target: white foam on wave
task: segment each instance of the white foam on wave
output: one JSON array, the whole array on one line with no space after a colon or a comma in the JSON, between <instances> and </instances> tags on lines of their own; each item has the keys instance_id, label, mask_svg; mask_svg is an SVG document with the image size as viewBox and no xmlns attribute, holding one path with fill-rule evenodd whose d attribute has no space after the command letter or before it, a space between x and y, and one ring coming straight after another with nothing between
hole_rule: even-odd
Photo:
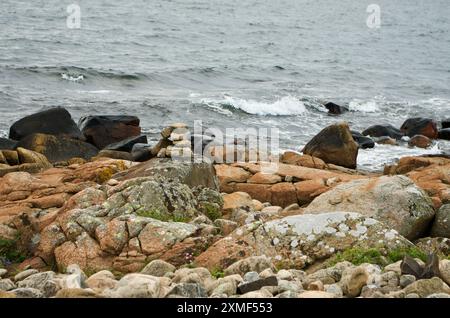
<instances>
[{"instance_id":1,"label":"white foam on wave","mask_svg":"<svg viewBox=\"0 0 450 318\"><path fill-rule=\"evenodd\" d=\"M232 107L243 111L249 114L260 115L284 116L289 115L298 115L306 113L306 108L302 101L297 98L290 96L286 96L271 103L263 102L250 99L249 100L228 96L224 96L223 100L216 101L206 100L201 101L211 107L217 108L218 105L228 105Z\"/></svg>"},{"instance_id":2,"label":"white foam on wave","mask_svg":"<svg viewBox=\"0 0 450 318\"><path fill-rule=\"evenodd\" d=\"M83 75L75 76L77 77L64 73L62 73L61 76L62 79L74 82L78 82L84 80L84 76Z\"/></svg>"},{"instance_id":3,"label":"white foam on wave","mask_svg":"<svg viewBox=\"0 0 450 318\"><path fill-rule=\"evenodd\" d=\"M355 99L350 102L348 107L350 111L371 113L379 111L379 107L377 103L374 101L363 101Z\"/></svg>"}]
</instances>

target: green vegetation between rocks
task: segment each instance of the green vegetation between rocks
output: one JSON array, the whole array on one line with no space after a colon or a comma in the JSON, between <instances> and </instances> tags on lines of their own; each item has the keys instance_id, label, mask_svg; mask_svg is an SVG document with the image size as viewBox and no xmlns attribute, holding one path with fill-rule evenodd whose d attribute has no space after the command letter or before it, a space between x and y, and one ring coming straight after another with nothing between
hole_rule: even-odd
<instances>
[{"instance_id":1,"label":"green vegetation between rocks","mask_svg":"<svg viewBox=\"0 0 450 318\"><path fill-rule=\"evenodd\" d=\"M385 254L383 254L381 249L373 248L366 249L359 247L355 247L343 251L338 253L332 258L327 262L331 265L334 265L339 262L347 261L355 265L359 265L365 263L376 264L381 266L385 266L403 259L406 255L426 261L427 257L426 253L420 249L416 247L400 248L394 249L390 251Z\"/></svg>"},{"instance_id":2,"label":"green vegetation between rocks","mask_svg":"<svg viewBox=\"0 0 450 318\"><path fill-rule=\"evenodd\" d=\"M215 278L217 279L225 277L225 274L223 270L219 268L215 268L211 270L211 275Z\"/></svg>"},{"instance_id":3,"label":"green vegetation between rocks","mask_svg":"<svg viewBox=\"0 0 450 318\"><path fill-rule=\"evenodd\" d=\"M15 263L19 263L25 260L26 259L26 255L19 250L17 246L17 243L19 239L19 237L16 238L12 240L9 240L0 238L0 259L3 259L8 262ZM2 263L0 260L0 267Z\"/></svg>"}]
</instances>

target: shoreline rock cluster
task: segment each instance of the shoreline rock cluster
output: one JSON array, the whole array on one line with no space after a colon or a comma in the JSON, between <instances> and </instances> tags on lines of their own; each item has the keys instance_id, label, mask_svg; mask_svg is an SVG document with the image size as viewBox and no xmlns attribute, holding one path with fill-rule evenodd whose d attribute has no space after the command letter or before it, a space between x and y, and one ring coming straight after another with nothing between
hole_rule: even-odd
<instances>
[{"instance_id":1,"label":"shoreline rock cluster","mask_svg":"<svg viewBox=\"0 0 450 318\"><path fill-rule=\"evenodd\" d=\"M264 168L264 162L247 160L252 156L238 145L216 144L209 150L213 156L200 158L191 144L192 137L186 124L175 124L163 129L159 143L149 145L139 126L139 119L132 116L87 116L77 125L66 110L57 108L35 114L18 121L11 128L10 139L0 139L0 298L19 297L145 297L344 298L356 297L437 298L450 297L450 159L443 156L401 158L397 164L385 167L384 173L369 173L355 170L359 145L347 123L339 123L325 128L306 145L302 153L288 150L278 158L277 169L268 173ZM403 125L401 135L439 135L436 126L428 121L412 119ZM244 161L229 163L220 161L230 153L236 158L243 154ZM214 136L204 136L210 142Z\"/></svg>"}]
</instances>

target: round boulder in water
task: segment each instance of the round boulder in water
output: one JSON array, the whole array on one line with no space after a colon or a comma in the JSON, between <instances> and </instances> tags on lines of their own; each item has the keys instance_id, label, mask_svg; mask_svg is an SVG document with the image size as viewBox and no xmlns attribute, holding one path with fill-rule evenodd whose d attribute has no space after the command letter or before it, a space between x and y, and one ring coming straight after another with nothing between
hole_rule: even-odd
<instances>
[{"instance_id":1,"label":"round boulder in water","mask_svg":"<svg viewBox=\"0 0 450 318\"><path fill-rule=\"evenodd\" d=\"M354 140L348 125L347 123L342 122L340 123L331 125L325 128L318 134L309 141L302 151L305 154L320 158L327 163L330 163L345 167L355 169L357 164L358 145Z\"/></svg>"},{"instance_id":2,"label":"round boulder in water","mask_svg":"<svg viewBox=\"0 0 450 318\"><path fill-rule=\"evenodd\" d=\"M427 118L416 117L418 118L411 118L406 120L403 124L400 129L404 134L410 137L417 135L422 135L427 137L431 139L435 139L438 138L438 132L437 125L436 121L431 119Z\"/></svg>"}]
</instances>

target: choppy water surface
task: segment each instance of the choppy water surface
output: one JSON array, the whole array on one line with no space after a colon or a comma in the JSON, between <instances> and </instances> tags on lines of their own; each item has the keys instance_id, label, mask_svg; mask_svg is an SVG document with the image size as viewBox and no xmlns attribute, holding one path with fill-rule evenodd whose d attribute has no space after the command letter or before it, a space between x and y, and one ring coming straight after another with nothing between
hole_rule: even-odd
<instances>
[{"instance_id":1,"label":"choppy water surface","mask_svg":"<svg viewBox=\"0 0 450 318\"><path fill-rule=\"evenodd\" d=\"M61 106L67 107L76 119L85 114L134 114L140 117L145 131L154 139L160 127L171 122L203 120L204 125L218 127L275 127L280 129L280 146L284 149L298 149L326 125L339 120L347 120L354 130L362 130L375 123L388 123L398 126L408 117L425 115L439 120L450 115L450 7L447 0L422 1L418 0L376 1L381 6L381 28L369 29L366 24L367 6L374 1L292 0L268 1L238 0L142 0L130 1L106 0L78 1L82 9L81 29L68 29L66 23L68 2L53 0L2 0L0 7L0 134L6 135L10 124L21 117L44 107ZM439 152L449 147L446 143L441 142L427 151L402 147L378 146L374 150L361 151L358 160L361 167L378 168L402 155ZM320 100L330 100L349 105L351 111L339 117L328 116L320 104Z\"/></svg>"}]
</instances>

